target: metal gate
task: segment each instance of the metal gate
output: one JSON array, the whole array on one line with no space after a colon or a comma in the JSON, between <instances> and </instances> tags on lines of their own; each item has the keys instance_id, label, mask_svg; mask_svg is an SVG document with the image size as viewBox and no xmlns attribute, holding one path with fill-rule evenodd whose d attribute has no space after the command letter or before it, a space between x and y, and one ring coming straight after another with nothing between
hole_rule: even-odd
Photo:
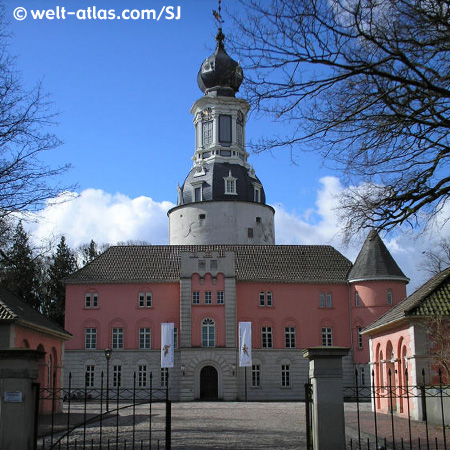
<instances>
[{"instance_id":1,"label":"metal gate","mask_svg":"<svg viewBox=\"0 0 450 450\"><path fill-rule=\"evenodd\" d=\"M153 380L151 372L149 388L136 388L136 374L134 374L132 387L127 388L119 386L110 388L104 385L103 372L101 378L101 388L93 389L87 387L87 376L84 389L72 388L72 377L70 373L68 389L52 388L40 389L40 408L52 412L45 415L41 414L37 419L38 436L35 448L39 450L52 449L84 449L88 448L129 449L147 449L160 448L171 449L171 405L168 388L153 388Z\"/></svg>"}]
</instances>

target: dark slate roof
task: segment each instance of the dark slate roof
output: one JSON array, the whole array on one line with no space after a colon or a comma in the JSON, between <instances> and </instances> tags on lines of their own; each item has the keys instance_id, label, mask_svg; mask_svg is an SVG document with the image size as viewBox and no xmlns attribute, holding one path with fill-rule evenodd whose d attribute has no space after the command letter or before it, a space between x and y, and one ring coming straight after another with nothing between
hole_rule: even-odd
<instances>
[{"instance_id":1,"label":"dark slate roof","mask_svg":"<svg viewBox=\"0 0 450 450\"><path fill-rule=\"evenodd\" d=\"M0 286L0 320L23 322L29 325L47 329L48 330L59 334L66 335L69 339L71 335L55 322L49 319L34 309L25 302L4 287Z\"/></svg>"},{"instance_id":2,"label":"dark slate roof","mask_svg":"<svg viewBox=\"0 0 450 450\"><path fill-rule=\"evenodd\" d=\"M204 175L196 176L198 172L196 167L192 168L181 188L181 205L194 202L192 197L193 191L192 183L202 183L202 201L241 201L254 202L254 188L253 183L257 183L261 185L261 181L256 177L250 176L248 169L238 164L234 164L217 162L205 163L203 167ZM236 189L237 195L230 195L225 194L225 183L224 178L228 177L231 171L232 177L237 178L236 183ZM261 203L265 204L266 199L263 187L261 190Z\"/></svg>"},{"instance_id":3,"label":"dark slate roof","mask_svg":"<svg viewBox=\"0 0 450 450\"><path fill-rule=\"evenodd\" d=\"M409 280L399 267L388 250L377 232L373 229L367 237L359 254L349 274L349 281L364 280L371 280L394 279L401 280L408 282Z\"/></svg>"},{"instance_id":4,"label":"dark slate roof","mask_svg":"<svg viewBox=\"0 0 450 450\"><path fill-rule=\"evenodd\" d=\"M331 246L295 246L261 245L257 246L235 245L222 245L172 246L117 246L111 247L89 264L69 277L66 282L70 284L103 283L170 282L178 282L180 275L180 256L182 252L216 252L223 253L227 251L235 251L236 277L238 281L260 281L290 283L345 283L351 266L351 262Z\"/></svg>"},{"instance_id":5,"label":"dark slate roof","mask_svg":"<svg viewBox=\"0 0 450 450\"><path fill-rule=\"evenodd\" d=\"M433 277L403 301L398 304L365 329L364 332L373 330L402 320L408 317L419 316L450 315L450 267Z\"/></svg>"},{"instance_id":6,"label":"dark slate roof","mask_svg":"<svg viewBox=\"0 0 450 450\"><path fill-rule=\"evenodd\" d=\"M232 59L225 50L223 42L224 36L220 27L216 37L217 43L214 53L203 61L197 77L197 83L202 92L206 94L212 92L222 96L235 96L243 80L243 73L239 63Z\"/></svg>"}]
</instances>

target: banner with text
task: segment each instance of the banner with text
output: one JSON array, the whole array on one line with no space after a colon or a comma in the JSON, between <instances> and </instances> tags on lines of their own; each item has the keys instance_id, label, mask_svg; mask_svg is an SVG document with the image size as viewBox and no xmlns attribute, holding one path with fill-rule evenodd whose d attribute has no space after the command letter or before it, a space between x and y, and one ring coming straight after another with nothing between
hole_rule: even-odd
<instances>
[{"instance_id":1,"label":"banner with text","mask_svg":"<svg viewBox=\"0 0 450 450\"><path fill-rule=\"evenodd\" d=\"M251 322L239 322L239 367L252 367L252 343L251 326Z\"/></svg>"},{"instance_id":2,"label":"banner with text","mask_svg":"<svg viewBox=\"0 0 450 450\"><path fill-rule=\"evenodd\" d=\"M174 368L174 323L162 323L161 326L161 368Z\"/></svg>"}]
</instances>

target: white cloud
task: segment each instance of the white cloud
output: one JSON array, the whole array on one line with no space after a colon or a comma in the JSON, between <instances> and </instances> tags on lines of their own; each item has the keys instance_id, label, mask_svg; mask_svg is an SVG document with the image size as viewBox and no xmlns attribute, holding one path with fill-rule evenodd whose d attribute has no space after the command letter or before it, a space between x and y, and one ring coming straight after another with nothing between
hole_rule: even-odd
<instances>
[{"instance_id":1,"label":"white cloud","mask_svg":"<svg viewBox=\"0 0 450 450\"><path fill-rule=\"evenodd\" d=\"M157 202L150 198L142 196L132 199L125 195L118 193L113 195L98 189L87 189L74 199L63 203L49 204L38 216L38 221L31 226L32 237L39 242L64 235L72 249L93 239L99 244L104 243L114 244L131 240L145 241L152 244L168 244L168 224L167 211L175 205L167 201ZM367 232L360 236L355 236L351 245L347 247L342 244L341 230L337 210L339 204L337 197L344 189L337 177L325 177L320 180L321 186L316 195L314 206L302 214L294 211L288 211L282 204L274 205L276 211L275 218L276 244L332 245L353 262L356 258ZM417 267L423 252L441 237L450 235L450 223L444 223L444 219L449 217L449 207L444 207L436 223L426 232L417 235L410 231L384 237L384 241L398 264L411 281L408 291L411 292L427 279L427 275L420 272Z\"/></svg>"},{"instance_id":2,"label":"white cloud","mask_svg":"<svg viewBox=\"0 0 450 450\"><path fill-rule=\"evenodd\" d=\"M98 243L106 243L113 244L130 240L139 240L154 244L164 244L168 242L167 211L175 205L167 201L157 202L150 198L142 196L132 199L119 193L113 195L98 189L87 189L74 199L64 202L49 202L48 206L38 214L36 223L32 227L32 235L35 240L44 241L50 238L64 235L71 246L76 247L93 239ZM69 198L72 194L67 192L65 196Z\"/></svg>"}]
</instances>

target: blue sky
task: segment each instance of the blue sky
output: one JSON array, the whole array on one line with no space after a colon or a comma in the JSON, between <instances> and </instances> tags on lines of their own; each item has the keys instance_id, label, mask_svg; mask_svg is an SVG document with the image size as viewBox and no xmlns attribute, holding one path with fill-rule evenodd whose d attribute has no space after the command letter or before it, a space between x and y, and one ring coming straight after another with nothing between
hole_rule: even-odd
<instances>
[{"instance_id":1,"label":"blue sky","mask_svg":"<svg viewBox=\"0 0 450 450\"><path fill-rule=\"evenodd\" d=\"M22 74L25 87L31 87L40 80L60 114L54 131L65 144L45 156L52 165L71 163L73 167L64 177L65 184L78 184L79 199L42 211L39 222L30 228L38 241L64 234L73 247L94 238L98 242L114 243L131 239L167 244L168 225L166 211L176 200L177 182L182 183L191 166L191 157L194 151L194 132L190 107L202 94L196 83L197 72L203 60L214 51L216 27L211 11L217 8L217 1L184 0L168 3L157 0L18 0L6 4L6 16L12 32L10 52L17 56L17 68ZM276 228L277 244L333 244L353 261L361 243L346 249L340 243L333 195L343 188L337 178L338 174L322 167L320 159L312 152L297 155L296 164L292 164L289 152L281 150L273 154L252 155L250 160L264 185L268 203L276 207ZM32 20L31 9L54 9L58 6L72 12L90 8L114 10L119 14L126 9L155 9L158 14L162 7L170 5L181 8L180 20L78 20L73 16L58 20ZM386 237L389 248L415 287L424 277L416 269L417 257L433 238L429 235L417 237L400 235ZM283 133L284 125L251 113L247 127L247 140ZM19 6L27 10L27 18L20 21L14 19L12 11ZM241 6L234 0L226 0L226 7L239 14ZM230 32L232 24L225 14L224 33ZM434 234L450 235L449 226Z\"/></svg>"}]
</instances>

